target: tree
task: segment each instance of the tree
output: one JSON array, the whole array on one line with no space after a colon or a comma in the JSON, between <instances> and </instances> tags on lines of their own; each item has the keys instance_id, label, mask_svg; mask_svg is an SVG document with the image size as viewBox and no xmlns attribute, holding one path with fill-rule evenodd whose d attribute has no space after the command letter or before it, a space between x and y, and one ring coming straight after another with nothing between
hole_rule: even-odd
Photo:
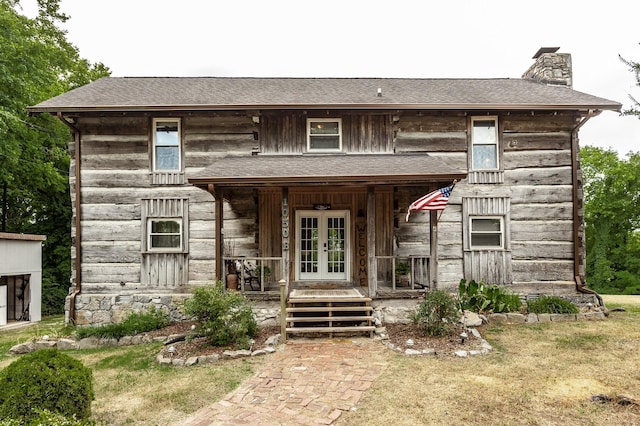
<instances>
[{"instance_id":1,"label":"tree","mask_svg":"<svg viewBox=\"0 0 640 426\"><path fill-rule=\"evenodd\" d=\"M38 0L38 15L33 19L20 14L20 0L0 0L0 231L7 232L44 234L48 237L43 246L43 314L62 312L70 276L70 233L71 211L68 173L70 161L66 146L70 138L68 128L55 118L48 115L28 116L27 107L109 74L109 70L101 63L93 64L81 58L77 49L66 40L65 32L56 26L69 18L60 11L59 0Z\"/></svg>"},{"instance_id":2,"label":"tree","mask_svg":"<svg viewBox=\"0 0 640 426\"><path fill-rule=\"evenodd\" d=\"M628 60L619 55L620 60L628 66L630 71L634 73L636 81L636 85L640 86L640 63ZM628 95L633 105L628 109L623 111L623 115L635 115L640 117L640 103L633 95Z\"/></svg>"},{"instance_id":3,"label":"tree","mask_svg":"<svg viewBox=\"0 0 640 426\"><path fill-rule=\"evenodd\" d=\"M587 255L586 264L587 283L596 291L605 292L640 294L640 153L628 153L625 159L620 159L615 151L586 146L581 149L582 169L584 177L586 240Z\"/></svg>"}]
</instances>

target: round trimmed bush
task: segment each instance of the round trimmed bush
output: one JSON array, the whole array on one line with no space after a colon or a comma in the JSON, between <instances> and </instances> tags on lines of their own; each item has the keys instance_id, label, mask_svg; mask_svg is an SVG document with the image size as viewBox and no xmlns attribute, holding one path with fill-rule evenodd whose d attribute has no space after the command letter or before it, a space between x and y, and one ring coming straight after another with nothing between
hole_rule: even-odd
<instances>
[{"instance_id":1,"label":"round trimmed bush","mask_svg":"<svg viewBox=\"0 0 640 426\"><path fill-rule=\"evenodd\" d=\"M39 350L30 354L25 355L12 363L0 372L0 419L19 419L26 423L30 422L38 418L39 414L36 410L46 410L68 417L74 417L78 419L88 419L91 414L91 403L94 398L92 383L92 370L86 367L78 360L53 348Z\"/></svg>"},{"instance_id":2,"label":"round trimmed bush","mask_svg":"<svg viewBox=\"0 0 640 426\"><path fill-rule=\"evenodd\" d=\"M232 291L225 291L223 283L219 282L211 286L201 287L194 290L193 296L185 301L184 312L197 320L198 324L194 332L195 335L206 337L212 346L223 346L231 344L241 349L249 349L251 338L256 334L258 326L249 301L240 293Z\"/></svg>"}]
</instances>

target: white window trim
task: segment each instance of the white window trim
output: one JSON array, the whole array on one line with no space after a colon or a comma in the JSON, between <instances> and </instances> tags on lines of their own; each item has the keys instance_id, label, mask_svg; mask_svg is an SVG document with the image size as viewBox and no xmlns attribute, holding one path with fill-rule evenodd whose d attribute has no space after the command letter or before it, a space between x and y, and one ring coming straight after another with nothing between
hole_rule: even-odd
<instances>
[{"instance_id":1,"label":"white window trim","mask_svg":"<svg viewBox=\"0 0 640 426\"><path fill-rule=\"evenodd\" d=\"M306 132L307 134L307 152L342 152L342 118L307 118ZM311 140L313 136L311 134L311 122L338 122L338 148L325 149L311 148ZM329 136L327 135L317 135L320 136Z\"/></svg>"},{"instance_id":2,"label":"white window trim","mask_svg":"<svg viewBox=\"0 0 640 426\"><path fill-rule=\"evenodd\" d=\"M496 171L500 170L500 144L498 116L478 116L474 117L471 117L471 127L470 131L471 135L471 162L470 164L472 171ZM489 121L494 120L495 136L495 144L496 168L474 168L473 148L476 143L473 139L473 135L474 123L477 121ZM483 143L477 143L477 145L487 145L489 144Z\"/></svg>"},{"instance_id":3,"label":"white window trim","mask_svg":"<svg viewBox=\"0 0 640 426\"><path fill-rule=\"evenodd\" d=\"M153 119L152 124L152 171L161 173L165 172L169 173L173 172L182 171L182 141L181 118L162 118L158 117ZM157 169L156 152L157 143L156 138L156 127L158 122L174 122L177 124L178 140L178 169Z\"/></svg>"},{"instance_id":4,"label":"white window trim","mask_svg":"<svg viewBox=\"0 0 640 426\"><path fill-rule=\"evenodd\" d=\"M183 219L179 217L149 217L147 220L147 251L157 253L178 253L183 251L184 244L183 223ZM153 247L152 242L152 236L157 235L176 235L176 233L152 233L153 228L152 223L155 221L173 221L179 224L179 229L178 234L180 238L180 242L179 247Z\"/></svg>"},{"instance_id":5,"label":"white window trim","mask_svg":"<svg viewBox=\"0 0 640 426\"><path fill-rule=\"evenodd\" d=\"M505 221L504 216L487 216L482 215L478 216L469 216L469 246L471 250L503 250L505 246ZM473 231L473 219L498 219L500 224L500 246L477 246L473 244L473 235L482 234L496 234L498 231Z\"/></svg>"}]
</instances>

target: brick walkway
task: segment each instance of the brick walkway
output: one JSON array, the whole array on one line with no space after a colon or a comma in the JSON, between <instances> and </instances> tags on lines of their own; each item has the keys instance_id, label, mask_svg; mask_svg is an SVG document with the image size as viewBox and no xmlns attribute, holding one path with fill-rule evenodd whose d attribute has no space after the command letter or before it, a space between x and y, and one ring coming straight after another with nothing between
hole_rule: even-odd
<instances>
[{"instance_id":1,"label":"brick walkway","mask_svg":"<svg viewBox=\"0 0 640 426\"><path fill-rule=\"evenodd\" d=\"M384 350L383 344L370 338L346 338L342 339L290 339L278 352L267 356L270 358L254 376L246 381L220 401L201 409L185 422L184 426L226 425L330 425L344 412L354 407L372 383L382 372L386 365L381 355Z\"/></svg>"}]
</instances>

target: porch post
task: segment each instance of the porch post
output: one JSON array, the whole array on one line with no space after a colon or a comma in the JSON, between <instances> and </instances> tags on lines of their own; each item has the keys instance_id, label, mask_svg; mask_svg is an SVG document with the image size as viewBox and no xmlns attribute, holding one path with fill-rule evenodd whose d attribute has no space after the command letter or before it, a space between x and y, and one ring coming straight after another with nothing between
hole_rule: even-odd
<instances>
[{"instance_id":1,"label":"porch post","mask_svg":"<svg viewBox=\"0 0 640 426\"><path fill-rule=\"evenodd\" d=\"M439 211L435 211L431 210L430 213L430 252L429 267L430 289L438 289L438 215Z\"/></svg>"},{"instance_id":2,"label":"porch post","mask_svg":"<svg viewBox=\"0 0 640 426\"><path fill-rule=\"evenodd\" d=\"M214 188L210 188L210 193L212 190L215 200L215 223L216 227L215 244L215 262L216 276L217 280L224 282L224 273L223 258L224 254L223 243L223 225L223 193L222 188L216 187Z\"/></svg>"},{"instance_id":3,"label":"porch post","mask_svg":"<svg viewBox=\"0 0 640 426\"><path fill-rule=\"evenodd\" d=\"M373 186L369 186L367 190L367 211L366 215L367 221L367 231L368 275L368 283L369 297L375 297L377 292L377 271L376 250L376 232L375 191Z\"/></svg>"},{"instance_id":4,"label":"porch post","mask_svg":"<svg viewBox=\"0 0 640 426\"><path fill-rule=\"evenodd\" d=\"M290 277L290 226L291 228L290 220L288 196L288 188L284 187L282 190L282 204L281 208L282 228L282 242L281 251L282 261L281 270L283 279L286 281L286 294L289 295Z\"/></svg>"}]
</instances>

